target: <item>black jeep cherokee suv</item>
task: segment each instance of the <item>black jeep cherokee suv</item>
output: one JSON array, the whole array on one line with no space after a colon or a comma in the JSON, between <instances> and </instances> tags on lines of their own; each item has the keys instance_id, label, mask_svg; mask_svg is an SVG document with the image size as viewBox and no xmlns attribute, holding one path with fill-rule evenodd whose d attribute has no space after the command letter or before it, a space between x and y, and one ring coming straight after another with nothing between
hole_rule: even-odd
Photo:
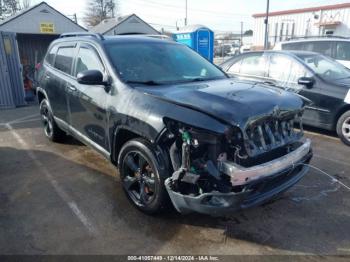
<instances>
[{"instance_id":1,"label":"black jeep cherokee suv","mask_svg":"<svg viewBox=\"0 0 350 262\"><path fill-rule=\"evenodd\" d=\"M186 46L170 41L166 41L146 36L123 36L105 37L94 34L65 34L51 44L39 73L40 83L37 92L46 136L53 141L59 141L69 134L97 150L118 167L123 187L130 201L144 212L153 213L160 211L170 199L176 209L183 213L194 211L210 214L221 214L263 203L292 186L301 179L308 170L307 164L312 157L310 140L303 138L301 118L305 102L297 95L260 84L229 79L225 73Z\"/></svg>"}]
</instances>

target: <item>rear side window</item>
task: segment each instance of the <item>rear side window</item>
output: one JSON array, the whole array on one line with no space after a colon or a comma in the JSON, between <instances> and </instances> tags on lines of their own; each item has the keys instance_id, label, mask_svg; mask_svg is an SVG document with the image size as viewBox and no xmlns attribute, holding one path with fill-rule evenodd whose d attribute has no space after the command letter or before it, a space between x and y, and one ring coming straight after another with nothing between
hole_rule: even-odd
<instances>
[{"instance_id":1,"label":"rear side window","mask_svg":"<svg viewBox=\"0 0 350 262\"><path fill-rule=\"evenodd\" d=\"M327 56L331 56L332 54L332 42L328 41L314 41L316 42L304 43L305 46L303 50L316 52Z\"/></svg>"},{"instance_id":2,"label":"rear side window","mask_svg":"<svg viewBox=\"0 0 350 262\"><path fill-rule=\"evenodd\" d=\"M45 60L48 64L53 65L55 57L57 50L57 46L55 46L51 47L51 48L47 54L45 58Z\"/></svg>"},{"instance_id":3,"label":"rear side window","mask_svg":"<svg viewBox=\"0 0 350 262\"><path fill-rule=\"evenodd\" d=\"M240 66L240 74L255 76L263 76L265 75L266 65L266 57L261 53L262 54L258 54L250 55L243 59Z\"/></svg>"},{"instance_id":4,"label":"rear side window","mask_svg":"<svg viewBox=\"0 0 350 262\"><path fill-rule=\"evenodd\" d=\"M335 59L340 60L345 60L350 61L350 42L337 42L336 45L336 50Z\"/></svg>"},{"instance_id":5,"label":"rear side window","mask_svg":"<svg viewBox=\"0 0 350 262\"><path fill-rule=\"evenodd\" d=\"M236 61L228 68L227 72L232 74L236 74L239 73L240 67L242 60L238 60Z\"/></svg>"},{"instance_id":6,"label":"rear side window","mask_svg":"<svg viewBox=\"0 0 350 262\"><path fill-rule=\"evenodd\" d=\"M79 50L77 57L76 68L75 74L77 77L78 73L82 72L86 70L98 70L103 73L104 71L104 67L99 57L95 51L89 48L83 47L82 46Z\"/></svg>"},{"instance_id":7,"label":"rear side window","mask_svg":"<svg viewBox=\"0 0 350 262\"><path fill-rule=\"evenodd\" d=\"M298 42L294 43L288 43L282 44L282 50L303 50L303 44Z\"/></svg>"},{"instance_id":8,"label":"rear side window","mask_svg":"<svg viewBox=\"0 0 350 262\"><path fill-rule=\"evenodd\" d=\"M327 56L331 56L332 54L332 42L328 41L309 41L307 42L286 43L281 46L283 50L297 50L310 51L320 53Z\"/></svg>"},{"instance_id":9,"label":"rear side window","mask_svg":"<svg viewBox=\"0 0 350 262\"><path fill-rule=\"evenodd\" d=\"M297 82L300 77L309 76L308 72L306 70L303 66L292 59L286 56L282 55L271 55L270 61L268 77L278 82L281 87L290 87L290 84L297 84Z\"/></svg>"},{"instance_id":10,"label":"rear side window","mask_svg":"<svg viewBox=\"0 0 350 262\"><path fill-rule=\"evenodd\" d=\"M71 70L72 66L74 51L74 47L59 47L56 55L54 67L63 72L69 74L71 74Z\"/></svg>"}]
</instances>

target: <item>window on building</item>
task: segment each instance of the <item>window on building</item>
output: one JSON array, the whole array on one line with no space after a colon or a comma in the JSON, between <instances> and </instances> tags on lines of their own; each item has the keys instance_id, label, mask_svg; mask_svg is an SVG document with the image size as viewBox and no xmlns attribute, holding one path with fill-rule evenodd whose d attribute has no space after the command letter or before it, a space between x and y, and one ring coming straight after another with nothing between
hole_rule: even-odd
<instances>
[{"instance_id":1,"label":"window on building","mask_svg":"<svg viewBox=\"0 0 350 262\"><path fill-rule=\"evenodd\" d=\"M284 40L283 39L284 25L284 23L281 23L280 34L280 41Z\"/></svg>"},{"instance_id":2,"label":"window on building","mask_svg":"<svg viewBox=\"0 0 350 262\"><path fill-rule=\"evenodd\" d=\"M77 57L76 67L75 74L76 76L81 72L88 70L98 70L102 72L104 72L104 66L96 52L91 49L85 47L81 47L79 50Z\"/></svg>"},{"instance_id":3,"label":"window on building","mask_svg":"<svg viewBox=\"0 0 350 262\"><path fill-rule=\"evenodd\" d=\"M278 33L278 23L275 23L275 28L274 39L274 43L278 42L277 41Z\"/></svg>"},{"instance_id":4,"label":"window on building","mask_svg":"<svg viewBox=\"0 0 350 262\"><path fill-rule=\"evenodd\" d=\"M63 72L69 74L71 74L71 70L72 66L74 51L75 48L73 47L60 47L57 52L57 55L56 55L54 67Z\"/></svg>"},{"instance_id":5,"label":"window on building","mask_svg":"<svg viewBox=\"0 0 350 262\"><path fill-rule=\"evenodd\" d=\"M295 34L295 23L292 24L291 34L291 38L294 38Z\"/></svg>"}]
</instances>

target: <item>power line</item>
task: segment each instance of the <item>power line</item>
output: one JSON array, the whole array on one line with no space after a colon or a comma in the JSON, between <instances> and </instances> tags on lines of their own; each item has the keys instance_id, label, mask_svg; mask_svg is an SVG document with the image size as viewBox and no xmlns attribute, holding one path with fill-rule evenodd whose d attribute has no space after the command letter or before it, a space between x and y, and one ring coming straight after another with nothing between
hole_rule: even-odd
<instances>
[{"instance_id":1,"label":"power line","mask_svg":"<svg viewBox=\"0 0 350 262\"><path fill-rule=\"evenodd\" d=\"M205 9L192 8L188 8L189 11L194 12L198 12L216 15L226 16L230 16L230 17L234 16L245 17L250 17L251 19L251 15L247 14L231 13L227 12L204 10ZM173 5L161 3L150 0L133 0L130 2L137 2L141 3L145 5L153 6L157 7L162 6L166 8L178 9L185 10L185 6L183 7L177 5Z\"/></svg>"}]
</instances>

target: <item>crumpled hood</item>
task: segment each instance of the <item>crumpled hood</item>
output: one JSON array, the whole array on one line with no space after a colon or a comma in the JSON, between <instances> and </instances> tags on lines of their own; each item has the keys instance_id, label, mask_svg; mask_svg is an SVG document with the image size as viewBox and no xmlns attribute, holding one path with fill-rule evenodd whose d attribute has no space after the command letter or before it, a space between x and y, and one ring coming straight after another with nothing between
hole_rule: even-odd
<instances>
[{"instance_id":1,"label":"crumpled hood","mask_svg":"<svg viewBox=\"0 0 350 262\"><path fill-rule=\"evenodd\" d=\"M137 87L137 89L147 94L184 106L193 108L222 120L235 126L244 128L249 121L268 115L272 115L277 109L281 112L298 110L303 108L304 104L303 100L295 94L276 88L248 81L239 81L231 79L225 79L223 80L209 81L197 83L192 83L162 86L142 87Z\"/></svg>"}]
</instances>

